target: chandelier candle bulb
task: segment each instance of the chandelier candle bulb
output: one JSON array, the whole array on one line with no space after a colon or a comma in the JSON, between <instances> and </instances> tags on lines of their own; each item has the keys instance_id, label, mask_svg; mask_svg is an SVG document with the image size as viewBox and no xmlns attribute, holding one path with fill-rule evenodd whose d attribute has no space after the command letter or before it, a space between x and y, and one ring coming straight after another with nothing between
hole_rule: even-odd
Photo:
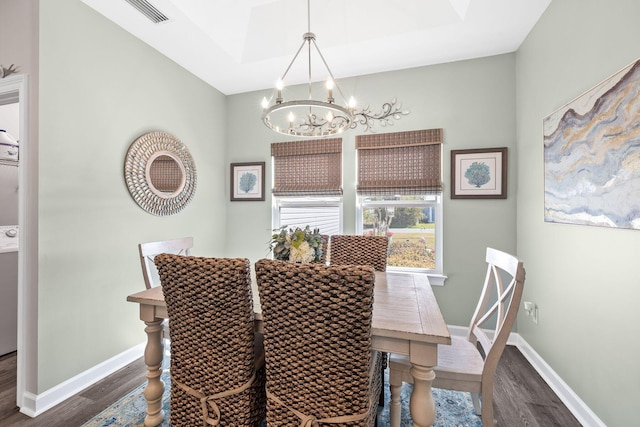
<instances>
[{"instance_id":1,"label":"chandelier candle bulb","mask_svg":"<svg viewBox=\"0 0 640 427\"><path fill-rule=\"evenodd\" d=\"M276 102L278 104L282 103L282 90L284 86L284 84L282 80L278 80L278 81L276 84L277 93ZM268 103L267 106L268 108Z\"/></svg>"},{"instance_id":2,"label":"chandelier candle bulb","mask_svg":"<svg viewBox=\"0 0 640 427\"><path fill-rule=\"evenodd\" d=\"M326 85L328 92L328 97L327 101L330 103L334 103L335 99L333 97L333 91L334 83L332 79L328 79Z\"/></svg>"}]
</instances>

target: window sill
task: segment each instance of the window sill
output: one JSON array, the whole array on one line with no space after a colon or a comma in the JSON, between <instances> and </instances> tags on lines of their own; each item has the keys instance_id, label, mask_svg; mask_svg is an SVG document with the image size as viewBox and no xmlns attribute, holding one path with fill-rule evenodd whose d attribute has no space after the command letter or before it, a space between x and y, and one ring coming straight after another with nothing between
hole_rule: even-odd
<instances>
[{"instance_id":1,"label":"window sill","mask_svg":"<svg viewBox=\"0 0 640 427\"><path fill-rule=\"evenodd\" d=\"M445 285L445 281L447 278L447 276L440 274L427 274L431 286L443 286Z\"/></svg>"},{"instance_id":2,"label":"window sill","mask_svg":"<svg viewBox=\"0 0 640 427\"><path fill-rule=\"evenodd\" d=\"M411 274L423 274L427 275L429 281L432 286L445 286L445 281L448 277L445 275L433 272L431 273L424 269L410 269L398 267L387 267L387 272L395 272Z\"/></svg>"}]
</instances>

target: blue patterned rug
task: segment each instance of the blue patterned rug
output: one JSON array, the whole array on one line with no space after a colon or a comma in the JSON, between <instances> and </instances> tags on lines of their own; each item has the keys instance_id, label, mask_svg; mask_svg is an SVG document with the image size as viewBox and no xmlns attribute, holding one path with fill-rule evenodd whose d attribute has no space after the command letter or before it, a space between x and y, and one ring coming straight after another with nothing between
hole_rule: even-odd
<instances>
[{"instance_id":1,"label":"blue patterned rug","mask_svg":"<svg viewBox=\"0 0 640 427\"><path fill-rule=\"evenodd\" d=\"M433 388L436 408L436 417L433 427L481 427L480 417L476 416L470 394L466 393ZM81 427L132 426L143 426L146 406L143 395L144 385L141 385L87 422ZM403 383L402 392L402 414L401 427L408 427L413 426L409 411L409 399L412 388L411 384ZM165 413L165 420L160 426L169 427L169 395L170 379L169 370L164 370L161 378L166 385L163 397L163 406ZM385 406L379 410L378 421L378 427L384 427L389 426L389 391L388 382L385 383Z\"/></svg>"}]
</instances>

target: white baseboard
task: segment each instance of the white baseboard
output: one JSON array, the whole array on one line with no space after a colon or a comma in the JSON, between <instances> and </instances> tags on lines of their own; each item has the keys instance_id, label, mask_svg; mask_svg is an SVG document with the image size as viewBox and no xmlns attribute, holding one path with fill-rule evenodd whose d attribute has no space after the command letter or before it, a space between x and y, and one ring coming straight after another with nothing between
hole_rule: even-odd
<instances>
[{"instance_id":1,"label":"white baseboard","mask_svg":"<svg viewBox=\"0 0 640 427\"><path fill-rule=\"evenodd\" d=\"M577 419L583 426L590 427L606 427L606 425L588 406L562 379L519 334L511 334L516 340L516 346L529 362Z\"/></svg>"},{"instance_id":2,"label":"white baseboard","mask_svg":"<svg viewBox=\"0 0 640 427\"><path fill-rule=\"evenodd\" d=\"M20 412L31 417L35 417L67 399L107 376L129 364L139 358L143 355L146 343L141 343L71 378L61 383L42 393L35 395L31 393L25 393L23 396L23 405L20 409Z\"/></svg>"},{"instance_id":3,"label":"white baseboard","mask_svg":"<svg viewBox=\"0 0 640 427\"><path fill-rule=\"evenodd\" d=\"M550 387L558 396L563 403L584 427L607 427L597 416L562 379L518 333L511 333L508 339L507 344L516 346L532 366ZM468 329L467 327L453 326L448 326L450 332L452 336L457 336L466 337Z\"/></svg>"}]
</instances>

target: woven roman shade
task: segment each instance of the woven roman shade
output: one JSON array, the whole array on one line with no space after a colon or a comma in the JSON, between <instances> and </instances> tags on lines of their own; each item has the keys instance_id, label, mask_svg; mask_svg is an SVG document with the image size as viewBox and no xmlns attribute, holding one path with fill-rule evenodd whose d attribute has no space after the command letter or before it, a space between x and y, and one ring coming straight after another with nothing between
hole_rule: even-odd
<instances>
[{"instance_id":1,"label":"woven roman shade","mask_svg":"<svg viewBox=\"0 0 640 427\"><path fill-rule=\"evenodd\" d=\"M356 136L356 148L358 152L358 171L357 194L362 195L415 195L434 194L442 192L441 164L442 128L382 134L362 135Z\"/></svg>"},{"instance_id":2,"label":"woven roman shade","mask_svg":"<svg viewBox=\"0 0 640 427\"><path fill-rule=\"evenodd\" d=\"M342 139L337 137L332 139L296 141L275 143L271 144L271 154L274 159L274 187L272 192L274 196L319 196L342 195L342 178L341 174L342 148Z\"/></svg>"}]
</instances>

